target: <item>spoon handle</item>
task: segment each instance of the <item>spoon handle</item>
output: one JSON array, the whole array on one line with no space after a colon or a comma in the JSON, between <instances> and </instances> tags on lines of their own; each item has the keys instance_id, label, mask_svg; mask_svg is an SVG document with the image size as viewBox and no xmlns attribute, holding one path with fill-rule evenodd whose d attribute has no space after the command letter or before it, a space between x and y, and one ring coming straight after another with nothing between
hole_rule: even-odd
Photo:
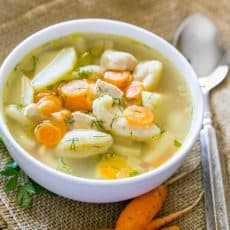
<instances>
[{"instance_id":1,"label":"spoon handle","mask_svg":"<svg viewBox=\"0 0 230 230\"><path fill-rule=\"evenodd\" d=\"M212 125L210 113L206 113L203 124L203 127L200 134L201 146L201 156L203 169L203 173L205 196L206 219L207 229L211 229L219 230L217 229L225 230L229 230L229 224L226 203L226 196L224 188L223 178L218 148L216 134L214 127ZM209 188L212 191L208 191Z\"/></svg>"}]
</instances>

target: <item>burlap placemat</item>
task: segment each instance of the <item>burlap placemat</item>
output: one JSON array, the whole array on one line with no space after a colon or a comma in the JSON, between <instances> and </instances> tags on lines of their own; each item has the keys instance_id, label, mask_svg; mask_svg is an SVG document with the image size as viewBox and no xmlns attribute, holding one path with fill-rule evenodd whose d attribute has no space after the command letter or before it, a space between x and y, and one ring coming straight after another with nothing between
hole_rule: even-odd
<instances>
[{"instance_id":1,"label":"burlap placemat","mask_svg":"<svg viewBox=\"0 0 230 230\"><path fill-rule=\"evenodd\" d=\"M230 4L229 0L219 0L218 3L214 0L199 0L195 1L183 0L138 0L140 1L122 0L35 0L31 1L27 0L0 0L0 63L15 45L32 33L44 27L64 20L91 17L112 18L132 23L143 27L160 35L170 41L176 28L184 17L196 11L202 12L210 17L217 23L221 30L225 44L230 50ZM63 229L92 230L98 227L113 226L116 219L126 202L110 204L90 204L73 201L58 196L40 195L36 196L32 207L28 209L24 209L15 205L15 201L14 194L4 194L3 189L4 178L0 178L0 215L3 219L0 218L0 228L17 229ZM230 169L230 158L228 145L230 142L229 125L230 127L230 108L228 104L230 101L229 81L228 79L212 93L212 104L217 131L220 151L225 160L229 173ZM186 206L196 199L202 188L201 168L199 166L192 174L171 186L169 195L160 215L182 208ZM181 228L185 230L198 230L205 229L204 205L202 201L194 210L177 221ZM199 153L199 143L197 142L186 160L180 170L186 171L200 162ZM0 149L0 169L8 157L7 150L1 144ZM230 176L226 182L230 189Z\"/></svg>"}]
</instances>

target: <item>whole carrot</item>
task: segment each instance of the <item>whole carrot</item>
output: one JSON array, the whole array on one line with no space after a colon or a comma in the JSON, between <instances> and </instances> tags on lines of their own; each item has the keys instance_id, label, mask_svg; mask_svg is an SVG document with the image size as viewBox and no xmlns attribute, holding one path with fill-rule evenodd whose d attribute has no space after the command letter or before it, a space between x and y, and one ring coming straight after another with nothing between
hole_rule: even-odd
<instances>
[{"instance_id":1,"label":"whole carrot","mask_svg":"<svg viewBox=\"0 0 230 230\"><path fill-rule=\"evenodd\" d=\"M200 201L203 195L203 191L198 198L193 204L188 207L184 209L173 213L167 216L158 218L155 219L150 222L145 229L146 230L158 230L165 225L169 223L179 217L183 215L193 209Z\"/></svg>"},{"instance_id":2,"label":"whole carrot","mask_svg":"<svg viewBox=\"0 0 230 230\"><path fill-rule=\"evenodd\" d=\"M125 208L120 215L116 224L115 230L144 230L148 223L150 223L152 219L158 212L162 206L166 198L168 189L166 185L162 185L157 188L141 196L136 198L129 203Z\"/></svg>"}]
</instances>

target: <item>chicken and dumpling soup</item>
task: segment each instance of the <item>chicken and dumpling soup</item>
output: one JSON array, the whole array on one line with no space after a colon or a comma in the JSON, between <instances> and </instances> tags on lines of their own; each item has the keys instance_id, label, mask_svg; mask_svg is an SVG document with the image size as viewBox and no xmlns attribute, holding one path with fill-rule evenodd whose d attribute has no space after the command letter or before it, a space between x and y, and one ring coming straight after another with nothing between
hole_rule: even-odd
<instances>
[{"instance_id":1,"label":"chicken and dumpling soup","mask_svg":"<svg viewBox=\"0 0 230 230\"><path fill-rule=\"evenodd\" d=\"M4 96L5 117L9 130L17 142L35 158L55 169L71 175L90 178L109 179L115 179L135 176L158 167L174 155L183 143L190 128L192 116L192 102L190 92L182 75L170 61L155 50L134 40L114 35L88 33L84 34L73 34L47 43L37 48L23 58L11 72L5 85Z\"/></svg>"}]
</instances>

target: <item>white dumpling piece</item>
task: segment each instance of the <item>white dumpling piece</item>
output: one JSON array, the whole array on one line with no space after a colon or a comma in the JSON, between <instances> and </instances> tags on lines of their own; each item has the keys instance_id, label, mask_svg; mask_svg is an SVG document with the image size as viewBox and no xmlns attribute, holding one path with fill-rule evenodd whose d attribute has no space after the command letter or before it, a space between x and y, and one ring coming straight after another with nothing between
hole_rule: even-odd
<instances>
[{"instance_id":1,"label":"white dumpling piece","mask_svg":"<svg viewBox=\"0 0 230 230\"><path fill-rule=\"evenodd\" d=\"M148 61L140 62L135 68L133 76L134 76L134 80L142 81L145 89L148 90L152 90L156 88L162 74L163 69L163 65L160 61L154 60L150 61Z\"/></svg>"},{"instance_id":2,"label":"white dumpling piece","mask_svg":"<svg viewBox=\"0 0 230 230\"><path fill-rule=\"evenodd\" d=\"M73 127L74 129L78 128L79 129L87 129L92 127L94 119L96 119L93 116L86 114L82 112L73 112L72 115L74 120Z\"/></svg>"},{"instance_id":3,"label":"white dumpling piece","mask_svg":"<svg viewBox=\"0 0 230 230\"><path fill-rule=\"evenodd\" d=\"M135 67L137 64L137 59L131 54L127 52L118 51L112 50L107 50L102 54L101 61L101 67L102 65L105 69L119 71L125 71L125 70L129 71L133 71Z\"/></svg>"},{"instance_id":4,"label":"white dumpling piece","mask_svg":"<svg viewBox=\"0 0 230 230\"><path fill-rule=\"evenodd\" d=\"M44 119L45 117L39 112L37 104L33 103L30 104L25 107L24 106L23 113L24 115L31 120L36 121L40 121Z\"/></svg>"},{"instance_id":5,"label":"white dumpling piece","mask_svg":"<svg viewBox=\"0 0 230 230\"><path fill-rule=\"evenodd\" d=\"M113 97L118 98L120 99L123 95L124 93L117 87L112 84L106 82L102 80L98 79L95 86L96 92L99 95L104 95L106 94Z\"/></svg>"},{"instance_id":6,"label":"white dumpling piece","mask_svg":"<svg viewBox=\"0 0 230 230\"><path fill-rule=\"evenodd\" d=\"M88 66L84 66L80 67L78 73L79 77L84 78L84 77L88 79L92 79L94 80L100 78L102 78L105 71L104 68L98 65L86 65Z\"/></svg>"},{"instance_id":7,"label":"white dumpling piece","mask_svg":"<svg viewBox=\"0 0 230 230\"><path fill-rule=\"evenodd\" d=\"M160 103L161 103L163 96L162 94L153 92L143 91L142 92L142 102L143 106L151 110L151 111L155 111Z\"/></svg>"},{"instance_id":8,"label":"white dumpling piece","mask_svg":"<svg viewBox=\"0 0 230 230\"><path fill-rule=\"evenodd\" d=\"M160 133L160 129L154 124L150 126L146 127L138 127L130 125L127 121L123 115L121 108L116 105L113 104L113 98L110 96L106 95L101 97L94 100L93 105L93 113L96 117L98 119L103 121L102 125L105 129L109 131L115 135L123 137L127 137L133 140L140 141L145 141L150 139L154 136L159 134Z\"/></svg>"},{"instance_id":9,"label":"white dumpling piece","mask_svg":"<svg viewBox=\"0 0 230 230\"><path fill-rule=\"evenodd\" d=\"M57 155L58 156L76 158L83 158L95 155L103 154L106 153L111 146L113 142L113 140L112 136L104 132L102 132L90 129L76 129L66 133L61 141L56 147L55 151Z\"/></svg>"}]
</instances>

